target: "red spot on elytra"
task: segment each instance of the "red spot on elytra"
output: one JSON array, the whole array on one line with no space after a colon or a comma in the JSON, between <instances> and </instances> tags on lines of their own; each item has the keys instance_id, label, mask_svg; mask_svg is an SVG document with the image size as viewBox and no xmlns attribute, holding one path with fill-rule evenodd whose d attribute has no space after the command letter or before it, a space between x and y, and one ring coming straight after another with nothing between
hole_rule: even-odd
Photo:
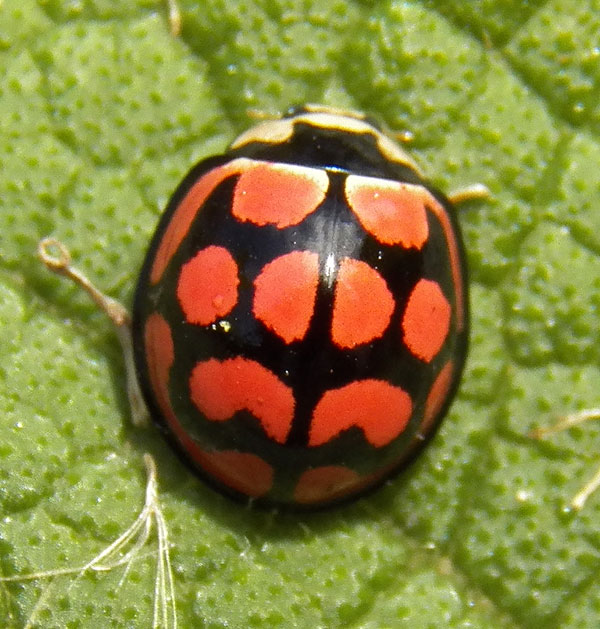
<instances>
[{"instance_id":1,"label":"red spot on elytra","mask_svg":"<svg viewBox=\"0 0 600 629\"><path fill-rule=\"evenodd\" d=\"M306 470L300 477L294 491L294 501L301 504L317 504L323 502L328 502L345 496L352 492L361 479L360 475L355 471L344 466L334 465L328 465Z\"/></svg>"},{"instance_id":2,"label":"red spot on elytra","mask_svg":"<svg viewBox=\"0 0 600 629\"><path fill-rule=\"evenodd\" d=\"M399 245L405 248L421 249L428 237L429 231L424 200L419 193L422 187L399 182L355 175L349 175L346 180L345 191L347 202L365 229L380 242L389 245Z\"/></svg>"},{"instance_id":3,"label":"red spot on elytra","mask_svg":"<svg viewBox=\"0 0 600 629\"><path fill-rule=\"evenodd\" d=\"M159 313L153 313L147 319L144 326L144 345L150 383L158 405L165 419L177 421L171 406L168 389L170 370L174 361L174 345L170 328L166 320Z\"/></svg>"},{"instance_id":4,"label":"red spot on elytra","mask_svg":"<svg viewBox=\"0 0 600 629\"><path fill-rule=\"evenodd\" d=\"M306 333L313 313L319 276L318 261L318 254L307 251L295 251L278 257L264 266L254 283L255 291L253 310L255 317L287 343L302 339Z\"/></svg>"},{"instance_id":5,"label":"red spot on elytra","mask_svg":"<svg viewBox=\"0 0 600 629\"><path fill-rule=\"evenodd\" d=\"M284 444L292 426L295 404L292 390L282 382L277 376L257 362L240 357L221 361L214 359L197 363L192 371L189 382L191 399L209 421L224 421L229 419L238 411L247 410L259 421L265 432L270 438L279 443Z\"/></svg>"},{"instance_id":6,"label":"red spot on elytra","mask_svg":"<svg viewBox=\"0 0 600 629\"><path fill-rule=\"evenodd\" d=\"M144 339L150 382L162 415L171 428L175 436L189 457L209 475L226 485L246 495L258 497L268 492L273 485L273 468L261 458L251 453L243 453L234 451L208 452L204 450L192 439L178 420L171 406L168 389L169 373L174 361L174 346L169 325L159 313L153 313L146 321L144 331Z\"/></svg>"},{"instance_id":7,"label":"red spot on elytra","mask_svg":"<svg viewBox=\"0 0 600 629\"><path fill-rule=\"evenodd\" d=\"M315 407L309 432L309 446L317 446L327 443L344 431L354 426L362 430L367 441L375 447L381 447L388 444L404 430L412 414L412 402L410 396L402 389L381 380L367 379L353 382L340 388L326 391Z\"/></svg>"},{"instance_id":8,"label":"red spot on elytra","mask_svg":"<svg viewBox=\"0 0 600 629\"><path fill-rule=\"evenodd\" d=\"M402 320L403 340L412 354L425 362L429 362L436 356L446 340L450 327L451 307L438 284L431 280L421 279L416 284L409 297Z\"/></svg>"},{"instance_id":9,"label":"red spot on elytra","mask_svg":"<svg viewBox=\"0 0 600 629\"><path fill-rule=\"evenodd\" d=\"M232 213L239 221L248 221L259 226L271 224L280 229L298 224L317 208L324 199L328 189L329 181L327 173L323 170L287 164L255 161L251 167L242 173L236 185L233 198Z\"/></svg>"},{"instance_id":10,"label":"red spot on elytra","mask_svg":"<svg viewBox=\"0 0 600 629\"><path fill-rule=\"evenodd\" d=\"M188 322L193 324L207 325L230 312L237 302L237 289L239 282L237 264L227 249L216 246L210 246L201 250L192 258L182 266L177 285L177 297Z\"/></svg>"},{"instance_id":11,"label":"red spot on elytra","mask_svg":"<svg viewBox=\"0 0 600 629\"><path fill-rule=\"evenodd\" d=\"M435 378L425 402L423 418L406 451L406 456L409 457L418 449L422 447L428 434L430 433L434 423L445 403L452 384L452 378L454 371L454 366L453 361L449 360Z\"/></svg>"},{"instance_id":12,"label":"red spot on elytra","mask_svg":"<svg viewBox=\"0 0 600 629\"><path fill-rule=\"evenodd\" d=\"M395 301L385 281L378 272L364 262L344 257L340 263L335 289L331 333L333 342L341 348L350 348L375 340L383 334L388 326L395 306Z\"/></svg>"},{"instance_id":13,"label":"red spot on elytra","mask_svg":"<svg viewBox=\"0 0 600 629\"><path fill-rule=\"evenodd\" d=\"M198 212L206 200L216 187L228 177L244 170L252 161L244 158L240 158L209 171L200 177L187 193L176 209L162 237L154 258L150 274L150 282L154 284L158 283L170 261L188 232Z\"/></svg>"},{"instance_id":14,"label":"red spot on elytra","mask_svg":"<svg viewBox=\"0 0 600 629\"><path fill-rule=\"evenodd\" d=\"M419 432L426 434L429 430L432 423L439 413L447 399L451 384L454 368L453 361L449 360L444 366L438 374L429 391L425 404L425 409L423 419L419 428Z\"/></svg>"},{"instance_id":15,"label":"red spot on elytra","mask_svg":"<svg viewBox=\"0 0 600 629\"><path fill-rule=\"evenodd\" d=\"M272 488L274 475L273 467L261 458L255 454L235 451L215 451L211 452L201 451L197 459L204 470L209 476L216 479L227 486L246 495L257 498L265 494Z\"/></svg>"},{"instance_id":16,"label":"red spot on elytra","mask_svg":"<svg viewBox=\"0 0 600 629\"><path fill-rule=\"evenodd\" d=\"M414 247L420 250L428 239L429 231L426 210L430 210L440 223L445 237L455 294L456 321L457 331L462 331L465 325L463 283L460 255L460 246L448 211L424 186L390 181L355 175L349 175L346 181L346 200L365 229L381 242L387 244L398 244L406 248Z\"/></svg>"},{"instance_id":17,"label":"red spot on elytra","mask_svg":"<svg viewBox=\"0 0 600 629\"><path fill-rule=\"evenodd\" d=\"M384 465L373 472L362 476L356 471L342 465L331 465L312 468L303 472L298 481L294 491L294 499L297 503L309 505L317 505L321 503L327 503L353 496L371 487L379 482L398 466L399 460Z\"/></svg>"}]
</instances>

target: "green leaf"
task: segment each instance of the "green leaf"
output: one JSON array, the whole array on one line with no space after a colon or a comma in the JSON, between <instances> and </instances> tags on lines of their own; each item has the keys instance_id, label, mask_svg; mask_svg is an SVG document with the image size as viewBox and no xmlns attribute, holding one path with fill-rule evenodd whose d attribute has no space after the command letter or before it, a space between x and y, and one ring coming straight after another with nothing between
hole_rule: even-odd
<instances>
[{"instance_id":1,"label":"green leaf","mask_svg":"<svg viewBox=\"0 0 600 629\"><path fill-rule=\"evenodd\" d=\"M563 508L594 471L600 427L592 424L538 443L526 437L531 428L550 423L557 414L600 404L597 331L600 302L600 4L599 0L393 1L361 0L182 0L183 30L179 39L169 35L166 5L158 0L5 0L0 6L0 341L3 358L0 365L0 570L4 577L82 567L132 524L144 503L144 452L156 458L160 496L169 533L179 621L181 627L417 628L434 627L596 627L600 616L599 491L578 515ZM460 209L471 264L472 340L468 367L460 393L439 434L417 463L382 490L348 507L312 516L282 515L243 509L190 477L154 430L130 426L119 345L108 322L79 290L47 272L34 257L38 239L51 235L67 243L78 266L112 296L129 304L145 247L171 191L194 161L219 151L249 124L248 108L274 113L304 100L364 110L395 130L413 132L412 150L435 184L448 190L479 181L489 186L494 199ZM156 557L154 535L129 568L0 583L0 625L13 627L149 627L152 623Z\"/></svg>"}]
</instances>

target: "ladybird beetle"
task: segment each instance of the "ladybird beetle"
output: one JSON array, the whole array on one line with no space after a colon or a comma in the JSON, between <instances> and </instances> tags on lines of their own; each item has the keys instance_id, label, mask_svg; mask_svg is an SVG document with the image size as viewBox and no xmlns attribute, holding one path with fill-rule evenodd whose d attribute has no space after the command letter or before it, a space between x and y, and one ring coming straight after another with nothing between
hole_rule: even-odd
<instances>
[{"instance_id":1,"label":"ladybird beetle","mask_svg":"<svg viewBox=\"0 0 600 629\"><path fill-rule=\"evenodd\" d=\"M135 294L131 329L137 378L149 412L168 440L195 472L222 492L262 504L312 509L352 499L376 486L406 465L435 432L457 389L467 350L468 304L463 245L451 201L428 183L407 153L362 114L308 105L290 109L284 117L260 123L238 137L224 154L201 161L185 177L170 200L148 249Z\"/></svg>"}]
</instances>

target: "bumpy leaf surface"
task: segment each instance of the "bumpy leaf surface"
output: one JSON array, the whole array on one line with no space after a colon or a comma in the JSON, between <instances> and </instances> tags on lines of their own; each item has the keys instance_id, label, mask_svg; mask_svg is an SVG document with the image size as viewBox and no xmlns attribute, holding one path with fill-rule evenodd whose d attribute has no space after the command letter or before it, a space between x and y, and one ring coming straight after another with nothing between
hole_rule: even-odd
<instances>
[{"instance_id":1,"label":"bumpy leaf surface","mask_svg":"<svg viewBox=\"0 0 600 629\"><path fill-rule=\"evenodd\" d=\"M149 451L157 462L162 503L169 529L180 627L263 628L597 627L600 619L600 492L575 516L563 507L598 464L599 427L593 424L540 443L529 439L526 432L563 412L600 404L598 313L600 302L600 9L599 0L416 0L407 2L367 0L182 0L183 30L179 39L169 35L165 6L157 0L3 0L0 9L0 572L5 576L82 566L127 528L143 504L145 479L142 454ZM37 240L49 234L67 242L78 265L112 296L130 304L144 249L172 189L196 160L219 151L249 124L248 108L275 113L303 100L365 110L393 130L413 132L412 151L436 185L447 190L482 181L492 190L493 200L466 204L460 212L471 265L472 340L468 367L459 396L439 434L416 464L385 488L351 506L318 515L287 516L244 509L213 492L187 473L153 429L134 429L129 421L119 346L110 325L79 290L47 272L34 257ZM7 627L151 627L156 556L152 539L123 580L123 570L0 584L0 625Z\"/></svg>"}]
</instances>

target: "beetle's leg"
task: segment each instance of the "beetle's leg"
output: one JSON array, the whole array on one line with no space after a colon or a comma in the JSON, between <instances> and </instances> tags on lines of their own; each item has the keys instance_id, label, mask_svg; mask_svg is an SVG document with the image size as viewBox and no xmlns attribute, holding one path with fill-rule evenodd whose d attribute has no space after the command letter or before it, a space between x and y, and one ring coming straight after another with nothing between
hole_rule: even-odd
<instances>
[{"instance_id":1,"label":"beetle's leg","mask_svg":"<svg viewBox=\"0 0 600 629\"><path fill-rule=\"evenodd\" d=\"M131 320L129 312L121 303L106 295L96 288L84 274L71 265L71 256L64 244L54 238L45 238L38 244L38 255L46 267L52 271L69 279L83 289L106 314L114 325L123 351L127 380L127 390L133 423L137 426L147 425L149 415L140 390L135 370L131 332ZM53 249L58 254L53 256Z\"/></svg>"},{"instance_id":2,"label":"beetle's leg","mask_svg":"<svg viewBox=\"0 0 600 629\"><path fill-rule=\"evenodd\" d=\"M538 428L530 432L530 436L537 439L540 439L552 434L565 430L590 420L600 419L600 408L592 408L569 414L560 419L558 422L550 426ZM570 505L574 510L580 510L584 505L586 501L593 492L600 487L600 468L596 473L571 500Z\"/></svg>"},{"instance_id":3,"label":"beetle's leg","mask_svg":"<svg viewBox=\"0 0 600 629\"><path fill-rule=\"evenodd\" d=\"M182 23L182 19L180 10L178 5L177 0L167 0L169 26L171 34L175 37L179 36L181 31Z\"/></svg>"}]
</instances>

